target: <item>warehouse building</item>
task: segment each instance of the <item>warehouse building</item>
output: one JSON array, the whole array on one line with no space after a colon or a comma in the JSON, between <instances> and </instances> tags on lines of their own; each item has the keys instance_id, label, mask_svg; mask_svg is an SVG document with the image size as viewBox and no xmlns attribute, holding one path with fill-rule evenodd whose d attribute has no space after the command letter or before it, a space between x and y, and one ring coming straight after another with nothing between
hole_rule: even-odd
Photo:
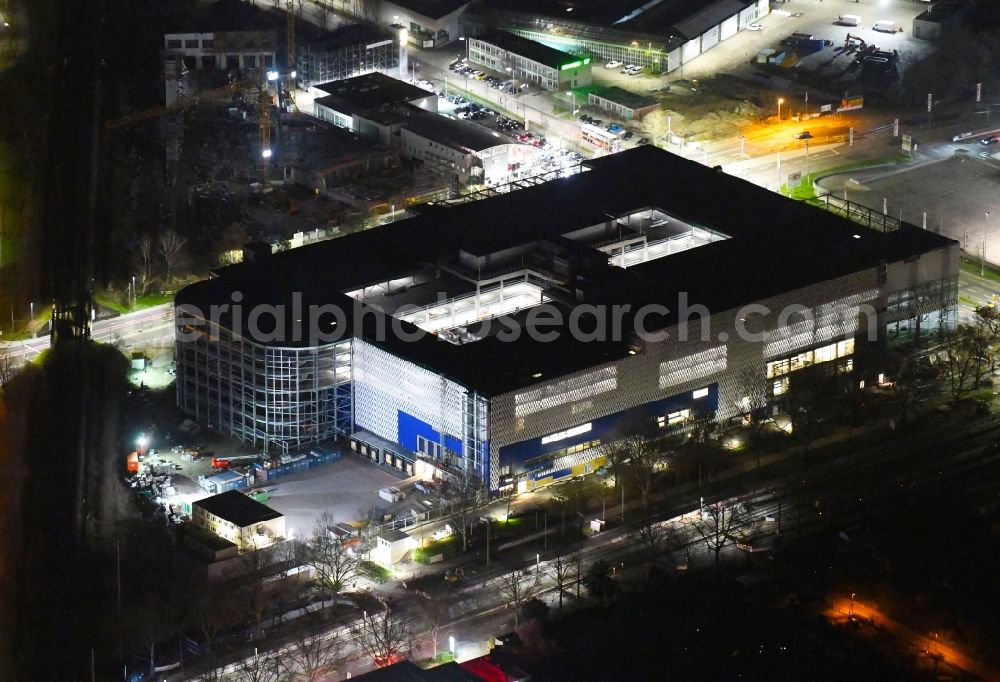
<instances>
[{"instance_id":1,"label":"warehouse building","mask_svg":"<svg viewBox=\"0 0 1000 682\"><path fill-rule=\"evenodd\" d=\"M809 376L852 387L878 376L889 329L907 325L929 330L954 325L959 253L957 242L873 212L873 230L824 210L791 200L649 145L590 161L574 176L454 206L425 206L421 215L380 228L225 268L216 277L187 287L177 295L177 404L199 421L267 449L293 448L340 434L365 455L419 476L478 477L493 491L526 490L600 467L614 443L643 424L672 432L706 419L724 422L779 405Z\"/></svg>"},{"instance_id":2,"label":"warehouse building","mask_svg":"<svg viewBox=\"0 0 1000 682\"><path fill-rule=\"evenodd\" d=\"M464 19L468 33L473 33L484 26L498 26L524 37L566 51L588 53L601 62L615 61L647 67L654 72L672 72L751 25L770 12L770 0L662 0L654 3L641 0L576 0L570 7L558 0L495 0L477 5Z\"/></svg>"},{"instance_id":3,"label":"warehouse building","mask_svg":"<svg viewBox=\"0 0 1000 682\"><path fill-rule=\"evenodd\" d=\"M518 85L526 83L554 91L560 91L589 85L591 81L591 57L565 52L505 31L494 31L466 39L469 62L479 64L502 74L507 72Z\"/></svg>"}]
</instances>

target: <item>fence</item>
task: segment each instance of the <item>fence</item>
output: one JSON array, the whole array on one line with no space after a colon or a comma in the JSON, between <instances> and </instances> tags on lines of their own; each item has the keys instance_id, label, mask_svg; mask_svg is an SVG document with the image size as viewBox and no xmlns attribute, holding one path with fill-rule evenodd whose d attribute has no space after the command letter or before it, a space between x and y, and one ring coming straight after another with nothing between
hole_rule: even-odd
<instances>
[{"instance_id":1,"label":"fence","mask_svg":"<svg viewBox=\"0 0 1000 682\"><path fill-rule=\"evenodd\" d=\"M836 196L829 193L819 198L820 206L833 213L842 216L873 230L883 232L890 232L899 229L901 223L899 219L874 210L866 206Z\"/></svg>"}]
</instances>

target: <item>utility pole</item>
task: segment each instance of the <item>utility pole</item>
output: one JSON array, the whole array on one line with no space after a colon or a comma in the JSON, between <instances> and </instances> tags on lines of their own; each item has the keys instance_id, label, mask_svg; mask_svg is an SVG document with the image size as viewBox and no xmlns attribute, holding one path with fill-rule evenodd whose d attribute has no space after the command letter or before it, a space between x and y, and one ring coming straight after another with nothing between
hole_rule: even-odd
<instances>
[{"instance_id":1,"label":"utility pole","mask_svg":"<svg viewBox=\"0 0 1000 682\"><path fill-rule=\"evenodd\" d=\"M984 276L984 264L986 251L988 232L988 223L990 214L988 210L985 213L985 221L984 228L983 245L981 263L980 272L980 276Z\"/></svg>"}]
</instances>

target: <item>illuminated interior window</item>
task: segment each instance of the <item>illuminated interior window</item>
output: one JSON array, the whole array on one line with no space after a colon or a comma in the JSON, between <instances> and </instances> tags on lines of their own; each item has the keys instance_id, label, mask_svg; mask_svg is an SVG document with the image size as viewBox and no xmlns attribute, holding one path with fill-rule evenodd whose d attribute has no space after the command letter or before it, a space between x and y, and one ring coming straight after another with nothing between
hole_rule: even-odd
<instances>
[{"instance_id":1,"label":"illuminated interior window","mask_svg":"<svg viewBox=\"0 0 1000 682\"><path fill-rule=\"evenodd\" d=\"M778 379L773 382L773 396L779 396L787 392L789 384L789 377L785 376Z\"/></svg>"},{"instance_id":2,"label":"illuminated interior window","mask_svg":"<svg viewBox=\"0 0 1000 682\"><path fill-rule=\"evenodd\" d=\"M855 340L851 338L797 354L788 358L767 362L767 378L773 379L812 365L829 362L852 355L855 347ZM851 361L850 366L854 366Z\"/></svg>"},{"instance_id":3,"label":"illuminated interior window","mask_svg":"<svg viewBox=\"0 0 1000 682\"><path fill-rule=\"evenodd\" d=\"M692 396L693 399L699 399L708 396L709 390L707 387L693 391Z\"/></svg>"}]
</instances>

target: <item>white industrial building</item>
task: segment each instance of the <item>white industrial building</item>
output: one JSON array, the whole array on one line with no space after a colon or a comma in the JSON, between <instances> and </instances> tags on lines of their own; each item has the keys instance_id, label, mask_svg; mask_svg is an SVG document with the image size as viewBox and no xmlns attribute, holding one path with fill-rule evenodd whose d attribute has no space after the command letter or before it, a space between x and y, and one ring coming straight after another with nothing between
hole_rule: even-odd
<instances>
[{"instance_id":1,"label":"white industrial building","mask_svg":"<svg viewBox=\"0 0 1000 682\"><path fill-rule=\"evenodd\" d=\"M468 62L481 65L501 74L505 74L517 84L528 84L554 91L560 91L591 85L591 57L562 51L505 31L494 31L466 39Z\"/></svg>"},{"instance_id":2,"label":"white industrial building","mask_svg":"<svg viewBox=\"0 0 1000 682\"><path fill-rule=\"evenodd\" d=\"M761 19L770 12L770 0L663 0L651 2L640 0L598 0L572 3L572 11L567 11L566 4L557 0L496 0L476 6L476 14L466 17L469 27L498 26L529 39L563 50L591 54L595 61L614 61L648 67L655 72L672 72Z\"/></svg>"}]
</instances>

